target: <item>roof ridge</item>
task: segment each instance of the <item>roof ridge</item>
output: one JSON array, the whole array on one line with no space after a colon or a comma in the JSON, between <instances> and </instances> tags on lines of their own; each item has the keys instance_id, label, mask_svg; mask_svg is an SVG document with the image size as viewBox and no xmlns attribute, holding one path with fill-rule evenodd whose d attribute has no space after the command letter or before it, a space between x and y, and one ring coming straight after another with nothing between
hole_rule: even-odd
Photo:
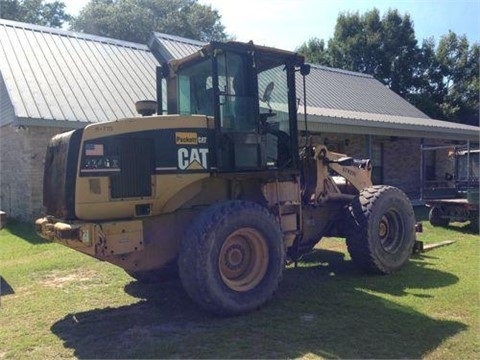
<instances>
[{"instance_id":1,"label":"roof ridge","mask_svg":"<svg viewBox=\"0 0 480 360\"><path fill-rule=\"evenodd\" d=\"M341 73L346 75L350 75L355 76L366 78L374 78L374 76L369 74L363 73L347 70L331 67L326 66L317 64L310 64L312 67L318 69L332 72Z\"/></svg>"},{"instance_id":2,"label":"roof ridge","mask_svg":"<svg viewBox=\"0 0 480 360\"><path fill-rule=\"evenodd\" d=\"M171 40L187 44L195 45L199 46L203 46L209 43L201 41L183 37L159 32L153 32L154 36L160 38L168 40Z\"/></svg>"},{"instance_id":3,"label":"roof ridge","mask_svg":"<svg viewBox=\"0 0 480 360\"><path fill-rule=\"evenodd\" d=\"M4 25L8 27L17 28L21 28L27 30L47 33L61 36L72 37L80 39L108 44L141 50L149 50L148 45L128 41L115 39L103 36L89 34L85 33L62 29L27 23L12 20L4 19L0 19L0 25Z\"/></svg>"}]
</instances>

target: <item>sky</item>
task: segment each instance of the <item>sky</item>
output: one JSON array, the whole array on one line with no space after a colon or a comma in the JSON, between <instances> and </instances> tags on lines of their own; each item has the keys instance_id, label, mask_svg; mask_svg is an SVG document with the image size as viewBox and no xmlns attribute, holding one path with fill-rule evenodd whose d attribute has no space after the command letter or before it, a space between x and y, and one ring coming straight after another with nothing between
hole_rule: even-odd
<instances>
[{"instance_id":1,"label":"sky","mask_svg":"<svg viewBox=\"0 0 480 360\"><path fill-rule=\"evenodd\" d=\"M227 33L234 36L239 41L252 41L257 44L275 47L287 50L294 50L309 39L315 37L327 41L332 37L338 14L344 12L358 12L362 14L374 8L379 10L381 16L391 9L397 9L402 15L408 13L413 21L416 37L420 44L424 39L433 37L437 44L442 35L446 35L450 29L458 35L466 35L470 43L476 42L480 44L480 0L198 0L201 4L210 5L219 12L223 24ZM67 13L75 15L89 0L65 0Z\"/></svg>"}]
</instances>

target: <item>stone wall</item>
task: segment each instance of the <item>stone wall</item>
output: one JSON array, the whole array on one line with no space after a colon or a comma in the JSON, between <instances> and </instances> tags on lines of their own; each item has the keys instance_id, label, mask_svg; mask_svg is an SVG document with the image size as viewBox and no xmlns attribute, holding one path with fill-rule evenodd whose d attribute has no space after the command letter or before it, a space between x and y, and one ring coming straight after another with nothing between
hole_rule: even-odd
<instances>
[{"instance_id":1,"label":"stone wall","mask_svg":"<svg viewBox=\"0 0 480 360\"><path fill-rule=\"evenodd\" d=\"M8 216L24 221L31 221L43 213L43 167L46 149L49 140L56 134L66 130L49 127L15 127L8 125L0 128L0 209L6 212Z\"/></svg>"}]
</instances>

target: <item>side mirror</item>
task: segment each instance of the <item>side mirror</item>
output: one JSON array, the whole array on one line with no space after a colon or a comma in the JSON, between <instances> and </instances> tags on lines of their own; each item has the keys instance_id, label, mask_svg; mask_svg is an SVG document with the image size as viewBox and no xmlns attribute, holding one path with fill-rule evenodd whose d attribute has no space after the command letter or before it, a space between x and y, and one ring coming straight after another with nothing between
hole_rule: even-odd
<instances>
[{"instance_id":1,"label":"side mirror","mask_svg":"<svg viewBox=\"0 0 480 360\"><path fill-rule=\"evenodd\" d=\"M310 64L303 64L302 66L301 64L300 71L301 75L304 76L309 75L311 68Z\"/></svg>"},{"instance_id":2,"label":"side mirror","mask_svg":"<svg viewBox=\"0 0 480 360\"><path fill-rule=\"evenodd\" d=\"M271 96L272 92L274 88L274 82L270 82L266 87L262 98L261 101L267 103L267 104L270 110L271 108L270 104Z\"/></svg>"},{"instance_id":3,"label":"side mirror","mask_svg":"<svg viewBox=\"0 0 480 360\"><path fill-rule=\"evenodd\" d=\"M271 95L274 88L274 82L270 82L266 87L262 98L261 101L269 103L270 99L271 99Z\"/></svg>"}]
</instances>

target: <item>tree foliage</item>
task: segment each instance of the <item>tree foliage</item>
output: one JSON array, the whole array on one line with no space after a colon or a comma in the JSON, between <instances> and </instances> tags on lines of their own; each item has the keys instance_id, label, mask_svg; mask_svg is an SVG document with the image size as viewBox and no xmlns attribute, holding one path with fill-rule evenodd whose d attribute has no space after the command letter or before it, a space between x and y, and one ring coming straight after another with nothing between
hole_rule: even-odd
<instances>
[{"instance_id":1,"label":"tree foliage","mask_svg":"<svg viewBox=\"0 0 480 360\"><path fill-rule=\"evenodd\" d=\"M63 24L71 19L71 16L65 12L65 5L63 1L46 2L43 0L0 0L0 17L6 19L18 21L52 27L62 27Z\"/></svg>"},{"instance_id":2,"label":"tree foliage","mask_svg":"<svg viewBox=\"0 0 480 360\"><path fill-rule=\"evenodd\" d=\"M224 27L220 21L220 14L209 6L201 5L195 0L91 0L81 11L79 15L72 21L71 26L73 30L130 41L145 43L153 31L157 31L204 41L225 39Z\"/></svg>"},{"instance_id":3,"label":"tree foliage","mask_svg":"<svg viewBox=\"0 0 480 360\"><path fill-rule=\"evenodd\" d=\"M370 74L385 84L391 89L414 104L432 118L478 125L479 119L479 45L475 43L470 47L466 36L458 36L452 32L442 37L437 48L433 39L425 39L420 46L415 36L413 23L408 15L402 15L396 10L390 10L382 16L376 8L363 14L355 13L342 13L338 16L333 38L328 41L328 47L325 47L325 41L317 38L310 39L299 47L298 51L304 54L308 61L338 68Z\"/></svg>"},{"instance_id":4,"label":"tree foliage","mask_svg":"<svg viewBox=\"0 0 480 360\"><path fill-rule=\"evenodd\" d=\"M458 36L451 31L440 39L436 52L436 58L439 63L439 68L443 77L444 93L444 101L441 105L442 111L446 119L453 121L460 118L465 120L469 123L478 125L480 84L479 79L479 60L480 56L479 45L475 43L470 47L466 36Z\"/></svg>"}]
</instances>

